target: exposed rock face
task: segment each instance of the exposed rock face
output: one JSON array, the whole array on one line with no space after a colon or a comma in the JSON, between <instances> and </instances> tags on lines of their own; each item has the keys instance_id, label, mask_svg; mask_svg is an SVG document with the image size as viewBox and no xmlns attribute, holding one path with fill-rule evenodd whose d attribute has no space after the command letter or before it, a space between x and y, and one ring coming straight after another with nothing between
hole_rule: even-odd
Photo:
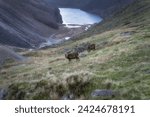
<instances>
[{"instance_id":1,"label":"exposed rock face","mask_svg":"<svg viewBox=\"0 0 150 117\"><path fill-rule=\"evenodd\" d=\"M62 23L61 14L60 16L59 9L53 6L45 0L0 0L0 43L3 44L15 46L28 48L32 48L36 47L42 42L44 42L50 37L51 33L57 29L58 29L58 23Z\"/></svg>"},{"instance_id":2,"label":"exposed rock face","mask_svg":"<svg viewBox=\"0 0 150 117\"><path fill-rule=\"evenodd\" d=\"M120 8L122 8L127 5L133 2L135 0L48 0L53 4L58 5L60 7L73 7L80 8L84 10L98 14L104 18L105 17L107 17L120 10Z\"/></svg>"}]
</instances>

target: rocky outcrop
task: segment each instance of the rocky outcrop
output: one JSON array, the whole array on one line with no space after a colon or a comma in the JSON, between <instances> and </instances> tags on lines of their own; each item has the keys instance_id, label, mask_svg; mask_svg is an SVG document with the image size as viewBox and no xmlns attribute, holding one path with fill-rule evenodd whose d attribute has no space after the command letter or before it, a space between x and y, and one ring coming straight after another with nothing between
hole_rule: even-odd
<instances>
[{"instance_id":1,"label":"rocky outcrop","mask_svg":"<svg viewBox=\"0 0 150 117\"><path fill-rule=\"evenodd\" d=\"M21 47L28 48L36 48L41 43L46 41L50 36L52 32L58 29L58 23L62 23L61 14L60 16L59 9L53 6L46 0L0 0L0 43L3 44Z\"/></svg>"}]
</instances>

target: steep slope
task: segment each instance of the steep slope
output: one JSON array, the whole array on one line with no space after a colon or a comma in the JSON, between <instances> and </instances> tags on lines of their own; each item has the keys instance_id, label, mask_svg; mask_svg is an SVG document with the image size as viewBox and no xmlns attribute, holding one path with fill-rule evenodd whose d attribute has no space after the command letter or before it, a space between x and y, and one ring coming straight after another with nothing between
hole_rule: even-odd
<instances>
[{"instance_id":1,"label":"steep slope","mask_svg":"<svg viewBox=\"0 0 150 117\"><path fill-rule=\"evenodd\" d=\"M38 51L26 52L22 52L21 54L32 58L32 61L22 66L20 65L1 69L0 74L0 92L4 92L2 87L8 87L8 92L5 97L1 96L4 99L150 99L150 55L149 57L150 49L150 14L150 0L138 0L127 7L123 10L118 13L110 19L104 21L100 24L94 27L82 36L75 40L71 40L57 47L47 49ZM96 50L89 53L85 51L82 53L80 53L80 61L73 61L69 63L64 56L64 50L69 49L73 49L82 46L88 42L96 44ZM94 91L108 91L102 94L93 92Z\"/></svg>"},{"instance_id":2,"label":"steep slope","mask_svg":"<svg viewBox=\"0 0 150 117\"><path fill-rule=\"evenodd\" d=\"M61 16L58 9L57 8L53 6L45 0L0 0L0 43L3 44L11 45L21 47L29 48L33 48L37 46L42 42L44 42L49 38L51 33L55 30L58 29L58 23L62 23Z\"/></svg>"},{"instance_id":3,"label":"steep slope","mask_svg":"<svg viewBox=\"0 0 150 117\"><path fill-rule=\"evenodd\" d=\"M0 67L1 65L2 64L7 61L7 62L10 61L8 62L13 61L11 62L16 61L24 61L25 59L26 58L18 54L12 50L7 47L0 45Z\"/></svg>"},{"instance_id":4,"label":"steep slope","mask_svg":"<svg viewBox=\"0 0 150 117\"><path fill-rule=\"evenodd\" d=\"M132 3L134 0L93 0L95 1L90 1L87 5L83 7L83 9L94 13L98 14L103 17L106 18L104 17L109 17L114 15L117 11L119 11L124 7Z\"/></svg>"}]
</instances>

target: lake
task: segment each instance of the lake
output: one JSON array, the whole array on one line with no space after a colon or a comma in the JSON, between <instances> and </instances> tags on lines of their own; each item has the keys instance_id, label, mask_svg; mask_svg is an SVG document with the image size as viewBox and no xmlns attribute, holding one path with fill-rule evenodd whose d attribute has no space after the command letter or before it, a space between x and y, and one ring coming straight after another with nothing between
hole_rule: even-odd
<instances>
[{"instance_id":1,"label":"lake","mask_svg":"<svg viewBox=\"0 0 150 117\"><path fill-rule=\"evenodd\" d=\"M76 25L75 27L79 27L77 25L82 25L93 24L98 23L102 21L102 18L100 16L89 13L79 9L69 8L58 8L60 9L60 13L62 16L63 24L68 25Z\"/></svg>"},{"instance_id":2,"label":"lake","mask_svg":"<svg viewBox=\"0 0 150 117\"><path fill-rule=\"evenodd\" d=\"M86 28L81 30L87 31L90 28L92 24L98 23L102 21L102 18L100 16L89 13L79 9L71 8L58 8L60 9L60 13L62 16L63 23L65 26L66 27L71 29L75 28L73 29L81 28L85 27ZM52 39L50 36L50 39L49 39L45 42L40 45L39 48L41 48L46 47L51 45L60 43L65 40L69 40L71 37L69 35L65 35L67 36L60 39Z\"/></svg>"}]
</instances>

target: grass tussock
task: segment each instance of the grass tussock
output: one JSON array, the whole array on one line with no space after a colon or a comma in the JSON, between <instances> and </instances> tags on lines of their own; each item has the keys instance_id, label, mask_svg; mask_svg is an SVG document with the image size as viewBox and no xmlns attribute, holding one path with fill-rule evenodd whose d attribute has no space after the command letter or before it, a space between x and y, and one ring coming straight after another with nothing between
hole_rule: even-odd
<instances>
[{"instance_id":1,"label":"grass tussock","mask_svg":"<svg viewBox=\"0 0 150 117\"><path fill-rule=\"evenodd\" d=\"M83 72L79 73L77 72L75 73L67 74L63 75L63 78L57 79L50 79L46 78L38 81L32 81L32 83L26 82L20 82L11 84L8 88L9 91L7 96L4 98L9 99L33 99L37 100L42 99L63 99L64 96L73 95L72 99L81 98L81 97L85 97L87 90L91 84L91 79L85 76L89 76L88 73L89 72Z\"/></svg>"}]
</instances>

